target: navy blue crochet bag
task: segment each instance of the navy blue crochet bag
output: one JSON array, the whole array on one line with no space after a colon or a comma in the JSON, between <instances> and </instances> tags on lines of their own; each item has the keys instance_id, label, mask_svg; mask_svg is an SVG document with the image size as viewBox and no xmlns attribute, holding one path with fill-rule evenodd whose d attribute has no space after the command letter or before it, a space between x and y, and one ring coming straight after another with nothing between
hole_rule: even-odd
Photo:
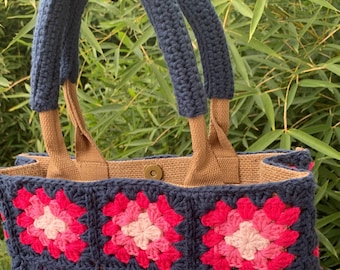
<instances>
[{"instance_id":1,"label":"navy blue crochet bag","mask_svg":"<svg viewBox=\"0 0 340 270\"><path fill-rule=\"evenodd\" d=\"M31 92L31 106L39 115L47 154L23 154L18 157L16 166L0 170L0 209L6 241L12 261L12 269L28 270L105 269L191 270L195 269L242 270L319 269L318 242L315 230L314 181L310 169L312 162L308 151L284 151L276 150L252 153L236 153L227 138L228 128L229 101L234 93L232 71L224 32L210 0L141 0L155 30L171 75L180 114L188 119L192 136L193 155L185 157L164 156L121 161L105 161L86 128L77 100L76 85L78 73L78 46L81 15L87 0L41 0L39 8L32 51ZM58 95L62 83L70 118L75 128L76 158L70 158L65 146L58 117ZM204 75L204 86L201 81L190 39L185 26L184 16L193 29L199 46ZM210 129L207 135L204 116L207 110L206 99L210 98Z\"/></svg>"}]
</instances>

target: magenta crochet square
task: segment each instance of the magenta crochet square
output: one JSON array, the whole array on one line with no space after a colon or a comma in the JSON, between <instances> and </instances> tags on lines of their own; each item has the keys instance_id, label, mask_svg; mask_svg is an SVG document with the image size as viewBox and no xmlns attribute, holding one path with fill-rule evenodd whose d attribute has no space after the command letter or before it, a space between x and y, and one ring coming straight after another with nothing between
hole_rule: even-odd
<instances>
[{"instance_id":1,"label":"magenta crochet square","mask_svg":"<svg viewBox=\"0 0 340 270\"><path fill-rule=\"evenodd\" d=\"M58 259L63 252L66 258L72 262L77 262L83 250L87 247L87 243L81 240L80 236L86 231L87 227L83 224L79 223L78 218L82 216L86 211L86 209L71 202L67 197L62 189L56 192L55 198L50 198L45 192L43 188L39 188L34 193L28 192L25 188L21 188L18 192L17 196L13 201L13 205L18 209L22 210L21 214L17 216L17 225L25 229L20 234L20 240L21 244L30 246L36 253L41 254L47 249L50 254L53 258Z\"/></svg>"},{"instance_id":2,"label":"magenta crochet square","mask_svg":"<svg viewBox=\"0 0 340 270\"><path fill-rule=\"evenodd\" d=\"M279 269L284 269L292 264L296 257L287 251L287 248L294 244L299 236L299 232L293 230L291 226L298 221L301 211L299 207L291 207L283 203L277 195L267 199L262 208L255 206L249 198L245 197L238 199L235 210L221 200L217 202L215 208L202 217L202 224L209 227L209 231L203 236L203 243L210 249L201 256L202 263L210 265L217 270L226 270L235 268L244 270L249 269L266 269L270 270Z\"/></svg>"},{"instance_id":3,"label":"magenta crochet square","mask_svg":"<svg viewBox=\"0 0 340 270\"><path fill-rule=\"evenodd\" d=\"M183 217L174 211L168 203L165 195L159 195L156 202L151 203L144 193L141 191L137 193L135 200L129 200L123 193L119 193L115 196L113 201L110 202L103 207L103 214L111 219L102 227L102 233L110 238L104 245L104 253L108 255L114 255L117 259L123 263L128 263L131 258L135 258L138 264L145 269L149 267L150 262L155 262L159 270L166 270L170 269L172 264L179 259L183 255L175 248L174 244L182 240L182 236L177 233L174 228L183 220Z\"/></svg>"}]
</instances>

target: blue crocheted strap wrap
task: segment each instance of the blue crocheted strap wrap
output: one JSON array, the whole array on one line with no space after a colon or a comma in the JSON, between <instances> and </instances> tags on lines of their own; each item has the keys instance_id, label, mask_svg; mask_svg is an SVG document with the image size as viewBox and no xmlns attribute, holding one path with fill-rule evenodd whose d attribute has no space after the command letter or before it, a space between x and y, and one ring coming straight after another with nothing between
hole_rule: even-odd
<instances>
[{"instance_id":1,"label":"blue crocheted strap wrap","mask_svg":"<svg viewBox=\"0 0 340 270\"><path fill-rule=\"evenodd\" d=\"M213 98L232 99L234 91L232 71L224 31L215 11L209 0L141 0L154 27L163 53L168 66L175 91L180 115L187 117L193 117L203 114L207 111L206 98ZM41 0L34 35L32 54L31 87L31 108L37 111L45 111L57 108L59 87L66 79L76 82L78 74L78 53L79 31L82 13L86 4L87 0ZM201 56L204 75L204 88L199 74L195 56L184 20L184 15L192 27L197 39Z\"/></svg>"},{"instance_id":2,"label":"blue crocheted strap wrap","mask_svg":"<svg viewBox=\"0 0 340 270\"><path fill-rule=\"evenodd\" d=\"M213 6L212 5L210 0L178 0L182 11L192 28L197 39L204 73L204 84L205 90L209 98L232 99L234 94L234 87L233 74L226 39L223 28Z\"/></svg>"},{"instance_id":3,"label":"blue crocheted strap wrap","mask_svg":"<svg viewBox=\"0 0 340 270\"><path fill-rule=\"evenodd\" d=\"M78 76L78 53L79 33L82 13L88 0L42 0L40 3L34 34L32 49L31 86L31 99L30 101L32 109L39 111L46 111L58 108L59 86L67 79L75 83Z\"/></svg>"},{"instance_id":4,"label":"blue crocheted strap wrap","mask_svg":"<svg viewBox=\"0 0 340 270\"><path fill-rule=\"evenodd\" d=\"M193 117L206 113L206 97L211 98L231 99L234 93L233 78L232 70L226 40L222 26L218 18L214 8L209 0L141 0L157 34L158 40L168 66L175 90L179 111L182 116ZM193 29L199 46L204 75L204 92L197 66L195 56L185 24L183 14L186 18Z\"/></svg>"}]
</instances>

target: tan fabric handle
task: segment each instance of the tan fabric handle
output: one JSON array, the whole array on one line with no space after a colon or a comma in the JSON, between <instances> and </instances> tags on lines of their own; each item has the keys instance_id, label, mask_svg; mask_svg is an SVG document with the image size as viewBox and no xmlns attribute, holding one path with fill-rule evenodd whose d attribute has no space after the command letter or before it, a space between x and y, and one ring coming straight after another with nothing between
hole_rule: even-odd
<instances>
[{"instance_id":1,"label":"tan fabric handle","mask_svg":"<svg viewBox=\"0 0 340 270\"><path fill-rule=\"evenodd\" d=\"M69 115L75 130L76 154L76 162L72 161L70 158L65 145L61 129L58 110L47 111L39 113L46 150L50 157L50 161L47 173L47 177L52 178L59 178L80 181L87 181L104 179L109 178L109 171L107 162L103 157L86 128L85 123L80 108L76 92L76 85L68 81L66 81L63 88Z\"/></svg>"},{"instance_id":2,"label":"tan fabric handle","mask_svg":"<svg viewBox=\"0 0 340 270\"><path fill-rule=\"evenodd\" d=\"M223 176L223 183L240 183L239 170L239 160L237 154L234 149L228 138L229 126L229 99L215 99L211 99L210 116L210 131L208 141L211 146L212 150L216 157L219 165L221 169Z\"/></svg>"},{"instance_id":3,"label":"tan fabric handle","mask_svg":"<svg viewBox=\"0 0 340 270\"><path fill-rule=\"evenodd\" d=\"M68 110L69 115L75 129L76 160L83 180L91 180L104 179L109 178L108 167L107 163L90 134L86 128L85 123L79 104L76 85L67 80L64 84L63 87L65 99Z\"/></svg>"},{"instance_id":4,"label":"tan fabric handle","mask_svg":"<svg viewBox=\"0 0 340 270\"><path fill-rule=\"evenodd\" d=\"M98 180L110 178L108 165L86 128L79 104L76 91L76 85L68 81L66 81L63 87L68 112L75 129L76 157L76 161L71 161L65 146L60 126L58 111L50 111L40 113L42 130L47 151L51 158L48 170L47 177L68 179L78 181ZM204 116L189 118L189 122L192 138L193 156L190 163L183 186L222 185L228 183L240 183L239 176L239 163L237 155L226 136L229 126L229 100L225 99L211 99L210 126L210 133L207 137L206 126Z\"/></svg>"},{"instance_id":5,"label":"tan fabric handle","mask_svg":"<svg viewBox=\"0 0 340 270\"><path fill-rule=\"evenodd\" d=\"M47 178L60 178L73 180L80 181L81 177L79 171L76 166L74 162L72 162L70 158L63 140L62 132L59 117L59 110L50 110L50 111L39 112L40 123L42 131L45 146L46 150L49 155L50 159L47 172Z\"/></svg>"},{"instance_id":6,"label":"tan fabric handle","mask_svg":"<svg viewBox=\"0 0 340 270\"><path fill-rule=\"evenodd\" d=\"M186 186L218 185L229 184L240 184L239 169L239 160L237 155L226 135L229 127L229 100L225 99L211 99L210 126L210 131L208 139L207 137L205 120L203 115L195 118L190 118L189 122L192 139L193 156L189 168L184 184Z\"/></svg>"}]
</instances>

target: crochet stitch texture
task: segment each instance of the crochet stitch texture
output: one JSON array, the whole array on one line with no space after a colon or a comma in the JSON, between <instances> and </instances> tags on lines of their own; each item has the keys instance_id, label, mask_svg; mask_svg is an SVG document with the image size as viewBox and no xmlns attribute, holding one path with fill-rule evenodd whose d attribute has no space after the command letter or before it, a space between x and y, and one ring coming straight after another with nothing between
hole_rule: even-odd
<instances>
[{"instance_id":1,"label":"crochet stitch texture","mask_svg":"<svg viewBox=\"0 0 340 270\"><path fill-rule=\"evenodd\" d=\"M313 269L319 269L317 239L314 229L316 212L313 206L314 184L312 173L302 179L294 179L280 182L242 186L233 185L189 188L183 188L152 180L114 179L84 183L25 176L0 176L0 209L3 214L3 225L8 235L7 243L13 264L13 269L27 270L36 269L176 269ZM307 170L310 164L302 161L308 159L308 153L296 156L296 152L288 152L280 156L281 163L275 163L276 166L284 166L296 158L297 167L291 170ZM267 159L268 164L274 162L275 156Z\"/></svg>"},{"instance_id":2,"label":"crochet stitch texture","mask_svg":"<svg viewBox=\"0 0 340 270\"><path fill-rule=\"evenodd\" d=\"M216 269L228 269L232 267L243 269L283 269L289 266L294 261L295 256L286 251L288 247L294 244L299 237L299 232L291 230L291 226L298 220L301 210L297 207L287 207L278 196L274 196L266 201L262 209L258 209L249 198L245 197L239 199L236 204L237 208L233 209L222 201L216 202L216 208L202 217L202 224L211 228L203 237L203 243L211 249L202 256L202 262L211 265Z\"/></svg>"},{"instance_id":3,"label":"crochet stitch texture","mask_svg":"<svg viewBox=\"0 0 340 270\"><path fill-rule=\"evenodd\" d=\"M20 234L20 240L22 244L30 246L36 253L41 254L46 247L53 258L58 259L63 252L66 258L73 262L77 262L82 252L87 245L80 237L88 227L78 222L78 218L84 214L86 209L70 202L61 188L55 195L55 199L53 199L46 194L43 188L39 188L33 193L28 192L24 187L17 192L17 196L13 201L13 205L18 209L24 210L21 214L17 216L17 224L21 227L26 228Z\"/></svg>"},{"instance_id":4,"label":"crochet stitch texture","mask_svg":"<svg viewBox=\"0 0 340 270\"><path fill-rule=\"evenodd\" d=\"M207 109L206 98L218 98L231 99L234 93L232 72L227 45L223 29L214 9L209 0L182 0L178 1L172 0L141 0L158 36L159 43L167 63L173 84L178 105L179 114L186 117L194 117L206 113ZM78 71L78 45L80 21L82 12L87 0L43 0L40 5L38 14L37 23L34 33L32 56L31 83L32 93L30 102L32 109L38 112L56 109L58 105L59 84L68 79L72 82L76 82ZM185 24L183 14L191 25L197 37L204 73L204 88L200 79L195 56Z\"/></svg>"},{"instance_id":5,"label":"crochet stitch texture","mask_svg":"<svg viewBox=\"0 0 340 270\"><path fill-rule=\"evenodd\" d=\"M140 179L115 178L91 182L76 182L32 176L18 176L0 175L0 211L9 252L12 258L12 268L16 270L92 269L119 270L125 269L142 270L212 270L250 270L285 270L319 269L317 238L315 231L314 182L312 174L308 173L305 177L283 181L248 185L230 185L187 188L176 186L159 181ZM162 50L168 65L174 87L180 114L187 117L193 117L206 113L206 97L212 98L229 99L233 96L233 80L227 45L221 25L209 0L141 0L154 27ZM31 107L38 112L57 109L59 85L66 80L76 82L78 74L78 46L80 19L87 0L41 0L37 18L32 53L31 94ZM262 161L267 164L288 170L307 171L312 160L306 151L286 151ZM183 15L188 21L197 37L204 73L204 87L200 79L193 50L185 25ZM25 164L34 165L35 161L26 157L18 160L16 165Z\"/></svg>"}]
</instances>

